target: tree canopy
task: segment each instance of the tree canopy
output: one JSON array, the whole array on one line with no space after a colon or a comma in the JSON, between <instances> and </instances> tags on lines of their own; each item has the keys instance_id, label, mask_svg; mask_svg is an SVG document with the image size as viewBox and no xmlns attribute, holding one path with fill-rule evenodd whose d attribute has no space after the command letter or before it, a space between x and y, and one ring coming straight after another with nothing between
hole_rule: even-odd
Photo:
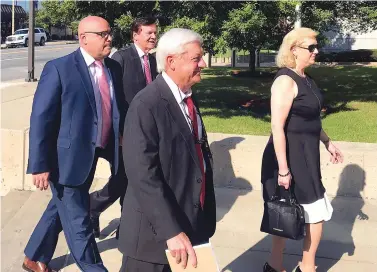
<instances>
[{"instance_id":1,"label":"tree canopy","mask_svg":"<svg viewBox=\"0 0 377 272\"><path fill-rule=\"evenodd\" d=\"M98 15L108 20L114 32L114 46L121 47L131 42L130 26L134 18L144 16L155 16L158 20L160 34L173 27L183 27L192 29L202 35L204 42L204 51L214 54L225 51L229 48L249 51L251 53L250 68L254 69L254 51L261 49L277 49L285 34L293 29L297 16L300 15L302 26L313 28L320 33L333 29L346 26L355 31L365 31L377 28L377 1L292 1L288 0L274 1L136 1L86 1L64 0L59 1L45 0L37 14L37 24L46 28L53 26L64 26L77 27L77 21L88 15ZM295 9L297 4L301 4L301 11L299 15Z\"/></svg>"}]
</instances>

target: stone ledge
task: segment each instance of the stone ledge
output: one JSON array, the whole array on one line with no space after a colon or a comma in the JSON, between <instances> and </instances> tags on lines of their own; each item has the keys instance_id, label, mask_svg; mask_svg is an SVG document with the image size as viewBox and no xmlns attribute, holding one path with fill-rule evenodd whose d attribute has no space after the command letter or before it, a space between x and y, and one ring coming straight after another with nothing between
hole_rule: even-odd
<instances>
[{"instance_id":1,"label":"stone ledge","mask_svg":"<svg viewBox=\"0 0 377 272\"><path fill-rule=\"evenodd\" d=\"M210 146L214 156L215 171L214 176L216 187L228 187L261 191L260 177L262 156L268 137L263 136L238 135L215 133L209 133ZM377 144L369 143L336 142L337 146L341 149L345 157L343 164L333 165L329 162L327 152L321 144L321 153L322 161L321 165L323 182L329 195L333 196L337 195L377 199L377 166L373 163L377 161ZM25 174L27 163L29 145L28 140L29 128L19 130L1 129L2 157L2 171L1 190L17 189L22 190L35 190L30 175ZM107 179L110 175L109 163L101 158L97 166L95 178Z\"/></svg>"}]
</instances>

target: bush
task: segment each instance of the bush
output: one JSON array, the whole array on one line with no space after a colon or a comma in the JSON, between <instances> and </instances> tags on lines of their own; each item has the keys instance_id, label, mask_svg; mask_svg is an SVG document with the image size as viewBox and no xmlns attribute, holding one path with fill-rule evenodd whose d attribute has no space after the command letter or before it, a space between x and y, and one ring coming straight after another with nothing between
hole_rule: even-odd
<instances>
[{"instance_id":1,"label":"bush","mask_svg":"<svg viewBox=\"0 0 377 272\"><path fill-rule=\"evenodd\" d=\"M59 40L60 38L58 35L54 34L51 36L52 41L53 40Z\"/></svg>"},{"instance_id":2,"label":"bush","mask_svg":"<svg viewBox=\"0 0 377 272\"><path fill-rule=\"evenodd\" d=\"M364 50L343 51L339 52L322 52L318 54L317 59L318 62L376 62L377 60L377 50L366 50L362 49Z\"/></svg>"}]
</instances>

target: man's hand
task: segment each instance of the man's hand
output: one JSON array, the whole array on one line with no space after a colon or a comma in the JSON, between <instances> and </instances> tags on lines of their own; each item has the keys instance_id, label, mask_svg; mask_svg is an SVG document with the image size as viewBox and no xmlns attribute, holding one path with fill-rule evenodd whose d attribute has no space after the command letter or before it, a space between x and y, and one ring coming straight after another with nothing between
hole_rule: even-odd
<instances>
[{"instance_id":1,"label":"man's hand","mask_svg":"<svg viewBox=\"0 0 377 272\"><path fill-rule=\"evenodd\" d=\"M187 265L188 259L190 259L193 267L197 268L197 260L195 252L193 248L189 239L185 233L181 232L181 233L174 237L168 240L167 241L167 245L169 250L171 254L176 260L177 264L181 263L183 268L185 269Z\"/></svg>"},{"instance_id":2,"label":"man's hand","mask_svg":"<svg viewBox=\"0 0 377 272\"><path fill-rule=\"evenodd\" d=\"M43 172L45 173L37 173L32 175L33 179L33 184L42 191L45 190L49 189L48 188L49 182L48 184L49 174L51 173L47 172Z\"/></svg>"}]
</instances>

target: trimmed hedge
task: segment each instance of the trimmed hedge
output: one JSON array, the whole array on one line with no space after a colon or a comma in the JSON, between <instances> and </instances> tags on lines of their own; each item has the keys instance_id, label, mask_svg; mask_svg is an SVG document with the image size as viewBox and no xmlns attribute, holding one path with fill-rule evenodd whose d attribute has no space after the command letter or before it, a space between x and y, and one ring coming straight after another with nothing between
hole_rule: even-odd
<instances>
[{"instance_id":1,"label":"trimmed hedge","mask_svg":"<svg viewBox=\"0 0 377 272\"><path fill-rule=\"evenodd\" d=\"M363 50L344 51L338 52L320 52L317 56L316 61L321 62L377 62L377 50L368 50L363 49Z\"/></svg>"}]
</instances>

